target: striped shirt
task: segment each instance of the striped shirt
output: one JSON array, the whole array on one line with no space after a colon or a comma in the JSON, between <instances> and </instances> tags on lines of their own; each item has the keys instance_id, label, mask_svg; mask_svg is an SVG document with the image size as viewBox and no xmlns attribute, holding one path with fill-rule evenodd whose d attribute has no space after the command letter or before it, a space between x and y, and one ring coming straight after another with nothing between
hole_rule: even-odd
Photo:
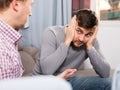
<instances>
[{"instance_id":1,"label":"striped shirt","mask_svg":"<svg viewBox=\"0 0 120 90\"><path fill-rule=\"evenodd\" d=\"M18 51L17 42L21 37L21 35L15 30L7 24L4 21L0 20L0 79L4 79L15 78L21 77L23 73L23 67L21 61L20 55Z\"/></svg>"}]
</instances>

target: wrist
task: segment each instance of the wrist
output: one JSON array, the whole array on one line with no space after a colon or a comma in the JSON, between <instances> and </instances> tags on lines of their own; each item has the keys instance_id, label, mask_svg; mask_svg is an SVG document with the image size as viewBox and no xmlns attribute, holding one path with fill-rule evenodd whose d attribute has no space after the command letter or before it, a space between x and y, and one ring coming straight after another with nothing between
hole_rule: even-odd
<instances>
[{"instance_id":1,"label":"wrist","mask_svg":"<svg viewBox=\"0 0 120 90\"><path fill-rule=\"evenodd\" d=\"M89 51L93 46L94 45L90 45L86 47L87 51Z\"/></svg>"},{"instance_id":2,"label":"wrist","mask_svg":"<svg viewBox=\"0 0 120 90\"><path fill-rule=\"evenodd\" d=\"M64 42L67 46L70 46L71 40L69 40L65 39Z\"/></svg>"}]
</instances>

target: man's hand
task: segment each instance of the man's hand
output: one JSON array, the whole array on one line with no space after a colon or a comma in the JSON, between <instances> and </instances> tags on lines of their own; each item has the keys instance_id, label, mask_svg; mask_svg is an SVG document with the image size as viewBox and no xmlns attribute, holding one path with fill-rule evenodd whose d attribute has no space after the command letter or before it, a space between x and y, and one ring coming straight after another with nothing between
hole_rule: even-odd
<instances>
[{"instance_id":1,"label":"man's hand","mask_svg":"<svg viewBox=\"0 0 120 90\"><path fill-rule=\"evenodd\" d=\"M87 48L87 50L90 50L92 48L94 40L96 39L96 37L98 30L98 26L95 26L94 28L95 30L93 34L89 40L86 44Z\"/></svg>"},{"instance_id":2,"label":"man's hand","mask_svg":"<svg viewBox=\"0 0 120 90\"><path fill-rule=\"evenodd\" d=\"M73 75L77 70L75 69L66 69L66 70L58 75L57 74L58 77L66 79Z\"/></svg>"},{"instance_id":3,"label":"man's hand","mask_svg":"<svg viewBox=\"0 0 120 90\"><path fill-rule=\"evenodd\" d=\"M76 22L76 16L74 16L71 20L68 27L66 27L66 34L65 41L64 41L67 46L69 46L72 41L74 37L75 30Z\"/></svg>"}]
</instances>

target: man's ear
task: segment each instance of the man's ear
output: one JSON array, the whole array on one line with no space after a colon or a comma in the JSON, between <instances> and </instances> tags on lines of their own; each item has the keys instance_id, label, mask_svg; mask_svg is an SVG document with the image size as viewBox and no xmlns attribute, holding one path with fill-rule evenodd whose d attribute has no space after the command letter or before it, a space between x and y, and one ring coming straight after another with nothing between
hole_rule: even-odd
<instances>
[{"instance_id":1,"label":"man's ear","mask_svg":"<svg viewBox=\"0 0 120 90\"><path fill-rule=\"evenodd\" d=\"M11 4L11 5L13 9L13 10L18 11L20 3L19 0L13 0Z\"/></svg>"}]
</instances>

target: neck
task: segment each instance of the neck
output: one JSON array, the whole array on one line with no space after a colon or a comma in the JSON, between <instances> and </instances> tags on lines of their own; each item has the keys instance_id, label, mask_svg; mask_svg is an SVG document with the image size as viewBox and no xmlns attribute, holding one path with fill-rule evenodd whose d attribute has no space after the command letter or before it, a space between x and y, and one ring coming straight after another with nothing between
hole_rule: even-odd
<instances>
[{"instance_id":1,"label":"neck","mask_svg":"<svg viewBox=\"0 0 120 90\"><path fill-rule=\"evenodd\" d=\"M14 16L10 15L12 14L7 11L5 11L1 12L0 10L0 19L7 23L9 25L13 28L15 29L13 22L14 24L14 19L12 17Z\"/></svg>"}]
</instances>

